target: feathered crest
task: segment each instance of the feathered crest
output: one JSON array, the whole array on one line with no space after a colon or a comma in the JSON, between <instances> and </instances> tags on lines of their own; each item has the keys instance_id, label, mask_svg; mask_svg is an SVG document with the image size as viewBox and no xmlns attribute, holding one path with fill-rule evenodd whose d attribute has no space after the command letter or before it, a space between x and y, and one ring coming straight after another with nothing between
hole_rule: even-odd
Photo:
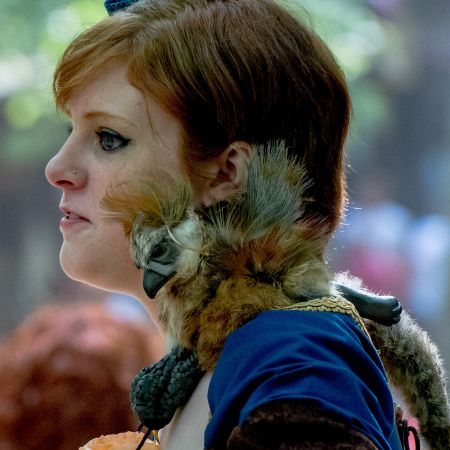
<instances>
[{"instance_id":1,"label":"feathered crest","mask_svg":"<svg viewBox=\"0 0 450 450\"><path fill-rule=\"evenodd\" d=\"M167 173L165 177L161 176L148 180L131 182L114 187L110 187L102 202L102 206L109 212L107 218L113 221L121 223L128 238L134 226L138 221L140 227L149 228L171 228L181 223L192 208L192 193L188 181L183 178Z\"/></svg>"}]
</instances>

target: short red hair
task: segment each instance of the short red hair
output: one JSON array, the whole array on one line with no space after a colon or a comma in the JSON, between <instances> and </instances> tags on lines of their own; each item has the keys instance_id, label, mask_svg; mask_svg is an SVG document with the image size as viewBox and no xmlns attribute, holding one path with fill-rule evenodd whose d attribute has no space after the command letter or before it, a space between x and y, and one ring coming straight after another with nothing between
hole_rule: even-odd
<instances>
[{"instance_id":1,"label":"short red hair","mask_svg":"<svg viewBox=\"0 0 450 450\"><path fill-rule=\"evenodd\" d=\"M254 144L281 139L304 167L311 182L305 194L305 218L320 221L330 235L339 222L346 202L343 156L343 148L348 129L351 106L345 78L332 54L320 38L297 18L274 0L154 0L140 2L101 21L75 39L65 52L55 72L54 88L57 104L63 109L70 98L101 70L109 59L122 59L129 67L128 76L132 85L155 98L183 124L185 159L191 170L195 161L217 155L233 141L242 140Z\"/></svg>"}]
</instances>

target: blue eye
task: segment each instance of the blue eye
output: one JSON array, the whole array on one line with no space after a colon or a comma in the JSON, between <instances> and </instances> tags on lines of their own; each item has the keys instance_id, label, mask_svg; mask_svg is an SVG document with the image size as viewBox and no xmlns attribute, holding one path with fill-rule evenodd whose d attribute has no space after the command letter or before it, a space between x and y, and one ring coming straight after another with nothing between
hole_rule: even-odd
<instances>
[{"instance_id":1,"label":"blue eye","mask_svg":"<svg viewBox=\"0 0 450 450\"><path fill-rule=\"evenodd\" d=\"M130 140L111 130L103 130L96 132L98 139L100 145L103 150L108 152L116 150L123 147L127 146Z\"/></svg>"}]
</instances>

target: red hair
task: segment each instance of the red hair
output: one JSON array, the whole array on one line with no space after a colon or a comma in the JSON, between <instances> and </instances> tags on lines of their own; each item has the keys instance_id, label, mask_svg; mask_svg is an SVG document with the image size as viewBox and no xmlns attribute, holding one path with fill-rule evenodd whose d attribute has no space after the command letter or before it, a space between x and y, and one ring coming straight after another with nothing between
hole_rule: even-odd
<instances>
[{"instance_id":1,"label":"red hair","mask_svg":"<svg viewBox=\"0 0 450 450\"><path fill-rule=\"evenodd\" d=\"M74 40L64 54L55 72L54 91L58 106L64 108L70 98L94 76L100 73L106 61L121 58L129 67L128 76L131 83L145 94L150 94L182 122L184 133L185 162L192 169L196 161L219 155L232 141L243 140L252 144L282 139L307 172L307 178L312 181L306 192L305 217L321 222L330 235L339 222L346 202L343 149L350 118L350 99L344 76L330 51L318 36L287 10L273 0L154 0L138 3L101 21Z\"/></svg>"}]
</instances>

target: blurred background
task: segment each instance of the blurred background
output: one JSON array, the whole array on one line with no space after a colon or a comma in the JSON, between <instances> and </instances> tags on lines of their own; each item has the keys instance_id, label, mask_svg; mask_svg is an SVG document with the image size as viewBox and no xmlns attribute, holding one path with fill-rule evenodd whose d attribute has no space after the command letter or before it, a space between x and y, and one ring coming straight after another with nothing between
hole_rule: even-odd
<instances>
[{"instance_id":1,"label":"blurred background","mask_svg":"<svg viewBox=\"0 0 450 450\"><path fill-rule=\"evenodd\" d=\"M440 347L448 368L450 359L450 7L449 0L280 0L310 23L334 51L347 76L353 96L353 123L348 142L347 166L350 202L345 222L337 233L328 253L332 271L348 271L362 278L367 286L375 291L395 295L429 332ZM0 336L6 336L31 312L48 303L70 304L106 300L117 307L122 300L68 280L59 268L58 255L61 239L59 228L59 192L45 181L44 170L47 161L65 140L66 122L55 111L50 91L52 71L59 56L69 41L80 31L105 15L102 0L0 0L0 285ZM137 303L127 299L133 310L140 311Z\"/></svg>"}]
</instances>

